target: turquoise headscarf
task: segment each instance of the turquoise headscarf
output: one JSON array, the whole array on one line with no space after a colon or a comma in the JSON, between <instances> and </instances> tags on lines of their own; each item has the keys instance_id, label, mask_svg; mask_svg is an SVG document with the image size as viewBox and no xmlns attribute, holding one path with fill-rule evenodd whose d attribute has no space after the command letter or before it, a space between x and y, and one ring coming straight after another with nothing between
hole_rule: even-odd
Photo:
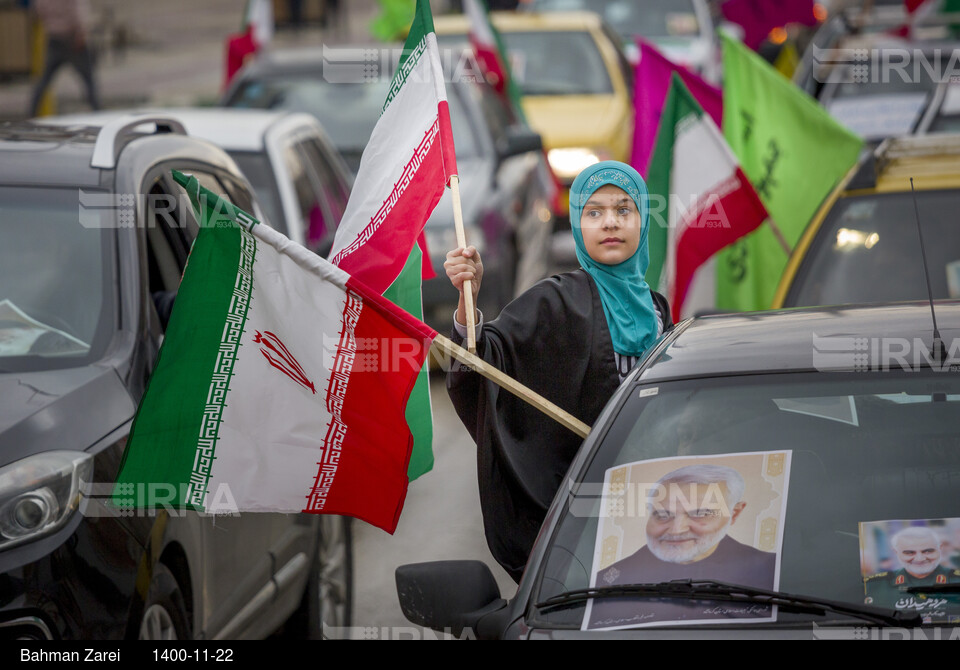
<instances>
[{"instance_id":1,"label":"turquoise headscarf","mask_svg":"<svg viewBox=\"0 0 960 670\"><path fill-rule=\"evenodd\" d=\"M646 184L638 172L628 165L615 161L603 161L583 170L572 184L570 195L570 221L576 245L576 254L581 266L594 279L599 291L615 351L622 355L639 356L651 346L658 336L658 321L650 289L644 278L649 263L648 242L649 209ZM641 219L641 234L638 250L628 259L616 265L606 265L593 260L585 249L580 223L583 207L595 191L604 185L614 185L625 191L636 203Z\"/></svg>"}]
</instances>

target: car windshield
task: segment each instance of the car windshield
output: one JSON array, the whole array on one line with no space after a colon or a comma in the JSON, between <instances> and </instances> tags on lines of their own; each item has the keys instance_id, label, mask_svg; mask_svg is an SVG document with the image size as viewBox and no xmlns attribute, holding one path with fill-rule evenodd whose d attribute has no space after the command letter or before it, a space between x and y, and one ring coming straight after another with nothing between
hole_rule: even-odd
<instances>
[{"instance_id":1,"label":"car windshield","mask_svg":"<svg viewBox=\"0 0 960 670\"><path fill-rule=\"evenodd\" d=\"M908 192L843 198L837 202L824 221L794 281L786 303L791 306L826 305L867 302L925 300L928 296L912 194ZM960 226L955 215L960 209L960 190L943 191L917 191L917 203L934 298L960 298Z\"/></svg>"},{"instance_id":2,"label":"car windshield","mask_svg":"<svg viewBox=\"0 0 960 670\"><path fill-rule=\"evenodd\" d=\"M684 579L709 579L832 600L893 609L913 595L896 587L922 583L912 573L934 575L927 584L960 582L960 508L957 496L960 462L960 376L927 370L881 373L805 373L676 381L635 388L591 453L585 471L570 491L538 576L536 602L580 589ZM615 595L539 609L533 624L595 629L720 623L795 622L812 616L752 605ZM913 602L925 616L960 618L960 602L956 593ZM901 531L934 545L921 566L912 560Z\"/></svg>"},{"instance_id":3,"label":"car windshield","mask_svg":"<svg viewBox=\"0 0 960 670\"><path fill-rule=\"evenodd\" d=\"M75 366L87 362L96 352L98 337L111 323L110 297L111 256L104 252L110 238L106 231L117 226L117 196L92 190L16 187L0 187L0 300L0 369L35 370Z\"/></svg>"},{"instance_id":4,"label":"car windshield","mask_svg":"<svg viewBox=\"0 0 960 670\"><path fill-rule=\"evenodd\" d=\"M692 0L647 0L641 3L622 0L535 0L530 8L534 11L591 11L600 14L604 19L624 40L632 43L634 37L639 36L652 39L675 37L686 37L697 36L699 29L696 13Z\"/></svg>"},{"instance_id":5,"label":"car windshield","mask_svg":"<svg viewBox=\"0 0 960 670\"><path fill-rule=\"evenodd\" d=\"M234 151L229 153L253 187L262 209L271 225L285 235L289 235L285 225L285 219L279 204L280 200L276 180L266 155L261 153Z\"/></svg>"},{"instance_id":6,"label":"car windshield","mask_svg":"<svg viewBox=\"0 0 960 670\"><path fill-rule=\"evenodd\" d=\"M868 141L888 137L911 133L915 130L937 87L942 68L926 61L922 52L915 60L905 62L886 56L875 64L850 66L835 75L839 83L824 90L823 103L832 116ZM886 68L881 65L888 60L899 66Z\"/></svg>"},{"instance_id":7,"label":"car windshield","mask_svg":"<svg viewBox=\"0 0 960 670\"><path fill-rule=\"evenodd\" d=\"M511 68L524 95L599 95L612 94L613 90L609 73L596 43L590 33L582 31L547 31L543 32L504 32L502 36L511 62Z\"/></svg>"},{"instance_id":8,"label":"car windshield","mask_svg":"<svg viewBox=\"0 0 960 670\"><path fill-rule=\"evenodd\" d=\"M351 155L360 156L378 120L389 91L390 80L383 77L370 82L356 83L328 82L318 77L311 77L271 74L261 80L246 81L232 98L229 105L233 107L289 110L310 113L319 120L333 143L350 163ZM460 98L448 88L448 101L456 151L458 158L471 158L480 155L476 136Z\"/></svg>"}]
</instances>

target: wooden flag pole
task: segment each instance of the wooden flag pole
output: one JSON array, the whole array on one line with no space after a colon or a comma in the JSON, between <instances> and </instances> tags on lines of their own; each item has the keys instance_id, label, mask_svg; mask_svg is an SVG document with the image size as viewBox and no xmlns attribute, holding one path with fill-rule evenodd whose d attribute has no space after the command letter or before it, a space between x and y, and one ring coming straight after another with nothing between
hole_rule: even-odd
<instances>
[{"instance_id":1,"label":"wooden flag pole","mask_svg":"<svg viewBox=\"0 0 960 670\"><path fill-rule=\"evenodd\" d=\"M466 280L463 285L463 289L465 301L468 351L472 354L476 352L476 341L475 326L476 322L475 311L472 289L472 280ZM452 175L450 181L452 193L456 238L458 246L464 249L467 245L462 214L458 175Z\"/></svg>"},{"instance_id":2,"label":"wooden flag pole","mask_svg":"<svg viewBox=\"0 0 960 670\"><path fill-rule=\"evenodd\" d=\"M781 230L770 216L766 220L767 225L768 225L788 258L792 255L792 250Z\"/></svg>"},{"instance_id":3,"label":"wooden flag pole","mask_svg":"<svg viewBox=\"0 0 960 670\"><path fill-rule=\"evenodd\" d=\"M581 437L586 438L590 431L589 426L480 358L473 353L467 351L444 336L437 335L430 347L442 354L449 355L470 366L478 373L496 383L506 390L527 402Z\"/></svg>"}]
</instances>

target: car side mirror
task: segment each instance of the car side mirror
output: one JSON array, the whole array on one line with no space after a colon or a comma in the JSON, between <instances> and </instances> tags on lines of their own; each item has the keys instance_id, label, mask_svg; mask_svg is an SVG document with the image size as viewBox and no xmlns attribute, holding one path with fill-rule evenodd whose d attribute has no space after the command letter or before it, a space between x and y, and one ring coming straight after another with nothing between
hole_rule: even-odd
<instances>
[{"instance_id":1,"label":"car side mirror","mask_svg":"<svg viewBox=\"0 0 960 670\"><path fill-rule=\"evenodd\" d=\"M489 619L484 626L484 618L506 608L506 601L501 598L499 588L489 567L480 561L467 560L418 563L399 566L395 572L398 597L403 614L410 622L461 638L465 630L479 638L487 637L487 631L495 635Z\"/></svg>"},{"instance_id":2,"label":"car side mirror","mask_svg":"<svg viewBox=\"0 0 960 670\"><path fill-rule=\"evenodd\" d=\"M499 161L502 161L513 156L534 151L542 151L543 144L541 135L523 124L516 124L508 127L503 137L498 140L496 148Z\"/></svg>"}]
</instances>

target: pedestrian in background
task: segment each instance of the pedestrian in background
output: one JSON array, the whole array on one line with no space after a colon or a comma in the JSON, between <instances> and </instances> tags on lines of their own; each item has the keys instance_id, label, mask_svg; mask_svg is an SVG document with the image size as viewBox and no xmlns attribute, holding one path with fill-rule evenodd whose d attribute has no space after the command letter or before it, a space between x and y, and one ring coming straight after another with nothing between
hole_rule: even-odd
<instances>
[{"instance_id":1,"label":"pedestrian in background","mask_svg":"<svg viewBox=\"0 0 960 670\"><path fill-rule=\"evenodd\" d=\"M85 86L88 103L93 110L100 110L100 104L94 77L94 56L88 41L91 25L91 13L89 0L32 0L31 7L37 18L42 23L46 36L46 49L44 70L33 92L30 109L30 117L36 116L43 95L58 70L65 64L71 64L81 77Z\"/></svg>"}]
</instances>

